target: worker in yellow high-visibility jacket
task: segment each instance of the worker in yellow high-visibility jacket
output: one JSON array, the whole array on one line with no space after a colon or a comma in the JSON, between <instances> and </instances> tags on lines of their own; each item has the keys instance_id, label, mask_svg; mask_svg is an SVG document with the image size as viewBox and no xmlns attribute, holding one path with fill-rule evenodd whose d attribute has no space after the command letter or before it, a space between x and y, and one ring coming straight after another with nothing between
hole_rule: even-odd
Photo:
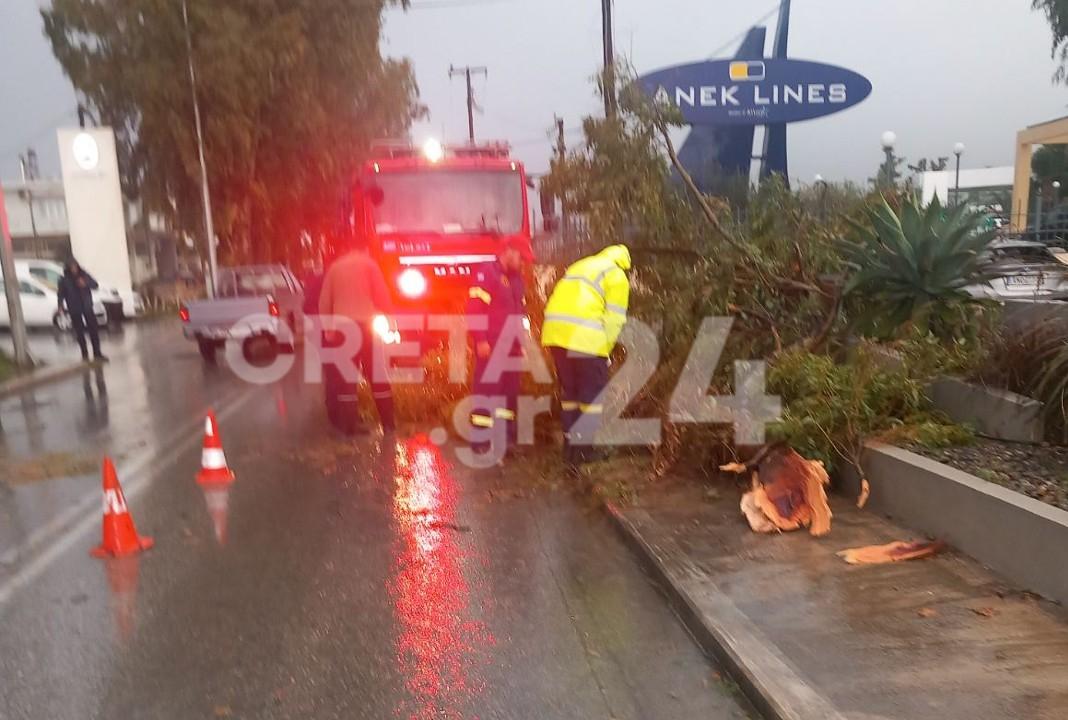
<instances>
[{"instance_id":1,"label":"worker in yellow high-visibility jacket","mask_svg":"<svg viewBox=\"0 0 1068 720\"><path fill-rule=\"evenodd\" d=\"M546 306L541 345L550 349L553 356L560 388L565 446L565 460L570 464L583 464L596 456L592 449L595 434L600 427L604 409L601 403L601 395L608 382L609 357L627 320L630 289L627 273L631 268L631 255L626 245L613 245L593 256L585 258L568 267L563 278L556 284Z\"/></svg>"}]
</instances>

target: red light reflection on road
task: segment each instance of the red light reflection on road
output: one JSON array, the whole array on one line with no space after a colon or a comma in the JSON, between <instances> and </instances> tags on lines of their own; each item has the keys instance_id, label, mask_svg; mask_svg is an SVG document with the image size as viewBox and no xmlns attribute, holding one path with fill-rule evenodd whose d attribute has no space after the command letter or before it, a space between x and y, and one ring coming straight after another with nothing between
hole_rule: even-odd
<instances>
[{"instance_id":1,"label":"red light reflection on road","mask_svg":"<svg viewBox=\"0 0 1068 720\"><path fill-rule=\"evenodd\" d=\"M455 523L459 488L439 449L422 436L397 445L394 504L393 511L398 534L394 571L389 590L400 628L396 649L398 665L403 675L411 700L396 708L396 715L421 720L465 717L471 700L485 689L479 670L487 647L494 643L483 622L469 619L470 590L463 571L465 555L451 526Z\"/></svg>"},{"instance_id":2,"label":"red light reflection on road","mask_svg":"<svg viewBox=\"0 0 1068 720\"><path fill-rule=\"evenodd\" d=\"M139 570L140 558L134 555L107 559L105 565L109 588L111 592L110 602L112 610L117 641L122 645L129 643L136 629L137 621L137 598L139 582Z\"/></svg>"}]
</instances>

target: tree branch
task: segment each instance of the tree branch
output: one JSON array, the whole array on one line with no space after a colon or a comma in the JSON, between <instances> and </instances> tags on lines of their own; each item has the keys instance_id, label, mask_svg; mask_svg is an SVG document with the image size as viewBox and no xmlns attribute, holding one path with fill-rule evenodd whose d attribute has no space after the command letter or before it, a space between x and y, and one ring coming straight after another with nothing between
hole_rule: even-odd
<instances>
[{"instance_id":1,"label":"tree branch","mask_svg":"<svg viewBox=\"0 0 1068 720\"><path fill-rule=\"evenodd\" d=\"M691 175L681 163L679 159L665 122L659 116L656 121L656 125L665 144L670 160L707 220L713 230L736 249L751 259L751 254L744 244L727 232L720 222L718 217L706 198L697 186Z\"/></svg>"},{"instance_id":2,"label":"tree branch","mask_svg":"<svg viewBox=\"0 0 1068 720\"><path fill-rule=\"evenodd\" d=\"M806 340L803 347L807 352L814 352L823 346L826 342L834 325L840 310L843 299L842 288L839 288L835 295L831 308L824 320L823 324L815 336Z\"/></svg>"}]
</instances>

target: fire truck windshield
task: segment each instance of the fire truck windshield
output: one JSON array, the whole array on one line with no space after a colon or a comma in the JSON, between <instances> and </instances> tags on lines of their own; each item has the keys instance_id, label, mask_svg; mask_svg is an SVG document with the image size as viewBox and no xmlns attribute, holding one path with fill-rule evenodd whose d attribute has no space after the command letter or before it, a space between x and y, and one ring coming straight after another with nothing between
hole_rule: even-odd
<instances>
[{"instance_id":1,"label":"fire truck windshield","mask_svg":"<svg viewBox=\"0 0 1068 720\"><path fill-rule=\"evenodd\" d=\"M478 170L461 171L444 169L430 171L388 172L377 175L376 182L382 191L382 201L374 209L376 231L380 234L429 232L446 234L477 233L481 232L515 234L521 231L523 220L523 189L521 175L515 172Z\"/></svg>"}]
</instances>

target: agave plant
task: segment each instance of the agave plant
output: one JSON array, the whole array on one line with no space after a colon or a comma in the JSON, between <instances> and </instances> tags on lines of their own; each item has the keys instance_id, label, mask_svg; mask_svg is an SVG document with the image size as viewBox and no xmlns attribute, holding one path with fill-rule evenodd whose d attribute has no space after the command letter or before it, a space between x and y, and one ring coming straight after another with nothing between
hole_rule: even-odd
<instances>
[{"instance_id":1,"label":"agave plant","mask_svg":"<svg viewBox=\"0 0 1068 720\"><path fill-rule=\"evenodd\" d=\"M925 209L914 195L905 199L899 213L884 200L867 211L867 223L852 222L855 238L841 242L845 256L853 272L843 291L857 309L859 330L878 337L889 337L908 323L941 336L953 335L969 324L975 300L964 290L967 286L990 281L984 254L994 237L994 231L984 229L982 216L964 207L946 208L936 198Z\"/></svg>"}]
</instances>

